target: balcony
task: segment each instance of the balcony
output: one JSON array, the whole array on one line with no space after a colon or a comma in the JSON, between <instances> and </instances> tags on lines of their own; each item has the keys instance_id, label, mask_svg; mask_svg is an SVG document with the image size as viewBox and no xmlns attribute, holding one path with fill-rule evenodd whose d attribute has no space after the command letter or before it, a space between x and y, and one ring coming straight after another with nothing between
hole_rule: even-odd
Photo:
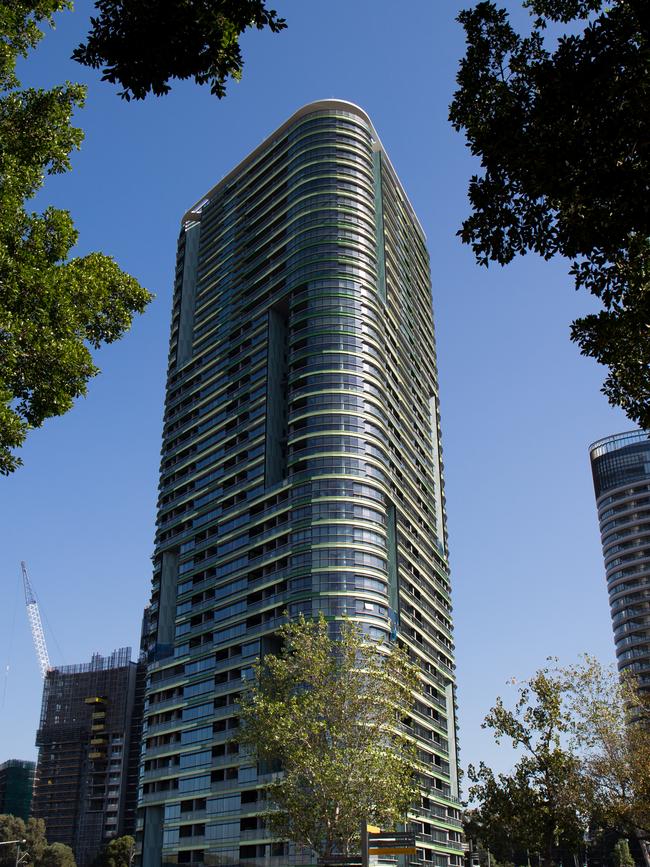
<instances>
[{"instance_id":1,"label":"balcony","mask_svg":"<svg viewBox=\"0 0 650 867\"><path fill-rule=\"evenodd\" d=\"M177 776L179 772L179 765L170 765L170 766L144 771L141 779L146 782L166 777Z\"/></svg>"},{"instance_id":2,"label":"balcony","mask_svg":"<svg viewBox=\"0 0 650 867\"><path fill-rule=\"evenodd\" d=\"M143 753L147 758L168 753L177 753L181 746L180 741L172 743L165 744L154 747L146 748Z\"/></svg>"},{"instance_id":3,"label":"balcony","mask_svg":"<svg viewBox=\"0 0 650 867\"><path fill-rule=\"evenodd\" d=\"M184 697L181 695L158 702L149 703L147 707L145 707L145 714L150 715L164 709L181 706L184 702Z\"/></svg>"},{"instance_id":4,"label":"balcony","mask_svg":"<svg viewBox=\"0 0 650 867\"><path fill-rule=\"evenodd\" d=\"M269 841L271 837L267 829L262 828L253 829L240 831L239 839L242 841L251 841L253 840L261 842Z\"/></svg>"},{"instance_id":5,"label":"balcony","mask_svg":"<svg viewBox=\"0 0 650 867\"><path fill-rule=\"evenodd\" d=\"M166 790L168 791L150 792L152 793L143 794L139 800L139 803L144 805L162 803L171 798L178 798L179 794L177 790Z\"/></svg>"},{"instance_id":6,"label":"balcony","mask_svg":"<svg viewBox=\"0 0 650 867\"><path fill-rule=\"evenodd\" d=\"M245 682L240 678L235 678L215 685L214 692L215 695L226 693L233 691L240 690Z\"/></svg>"},{"instance_id":7,"label":"balcony","mask_svg":"<svg viewBox=\"0 0 650 867\"><path fill-rule=\"evenodd\" d=\"M177 728L183 724L182 719L177 719L150 725L145 725L144 732L146 736L156 733L168 732L171 729Z\"/></svg>"}]
</instances>

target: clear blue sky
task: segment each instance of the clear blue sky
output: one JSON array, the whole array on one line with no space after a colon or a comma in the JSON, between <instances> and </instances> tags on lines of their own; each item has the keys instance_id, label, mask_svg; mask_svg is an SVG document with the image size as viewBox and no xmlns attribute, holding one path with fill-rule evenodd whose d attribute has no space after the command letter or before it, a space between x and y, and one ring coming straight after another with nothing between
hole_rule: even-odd
<instances>
[{"instance_id":1,"label":"clear blue sky","mask_svg":"<svg viewBox=\"0 0 650 867\"><path fill-rule=\"evenodd\" d=\"M25 467L0 484L0 759L33 757L42 689L19 584L20 560L26 559L45 620L51 658L58 664L79 663L123 645L137 646L141 611L148 599L172 279L179 222L184 210L302 104L331 96L356 102L370 114L429 238L440 369L445 476L454 591L462 764L481 759L507 769L511 757L479 725L497 694L514 695L506 680L527 677L552 654L569 664L584 650L613 662L613 646L587 451L590 441L633 426L598 392L604 372L582 357L568 339L570 320L590 308L590 298L574 293L565 262L526 257L506 268L480 269L454 235L467 210L466 186L474 166L462 140L446 122L458 59L463 53L463 33L454 20L461 4L453 0L412 0L400 6L388 0L279 0L274 4L290 25L282 34L256 33L244 37L245 75L221 102L191 83L177 84L168 98L128 104L118 99L112 86L67 59L85 32L92 4L78 1L76 12L58 15L57 28L20 69L24 84L47 86L69 79L89 84L87 106L77 117L87 136L70 174L50 179L38 202L70 209L80 233L78 253L102 249L157 295L125 340L97 354L103 372L72 412L31 434L23 455ZM517 2L510 1L518 20L526 20Z\"/></svg>"}]
</instances>

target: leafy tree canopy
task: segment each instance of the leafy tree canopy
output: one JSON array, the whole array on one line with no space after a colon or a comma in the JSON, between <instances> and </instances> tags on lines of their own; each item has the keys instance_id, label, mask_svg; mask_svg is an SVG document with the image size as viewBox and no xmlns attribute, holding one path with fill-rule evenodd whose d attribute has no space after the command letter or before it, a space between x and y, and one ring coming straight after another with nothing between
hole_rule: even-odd
<instances>
[{"instance_id":1,"label":"leafy tree canopy","mask_svg":"<svg viewBox=\"0 0 650 867\"><path fill-rule=\"evenodd\" d=\"M599 824L617 828L627 836L636 836L642 841L650 841L650 701L650 693L638 689L634 675L628 672L621 677L612 667L605 667L592 657L586 655L582 664L560 670L567 707L572 719L573 739L580 753L585 787L590 793L592 815ZM650 866L650 857L645 861Z\"/></svg>"},{"instance_id":2,"label":"leafy tree canopy","mask_svg":"<svg viewBox=\"0 0 650 867\"><path fill-rule=\"evenodd\" d=\"M33 863L40 865L47 847L47 841L45 835L45 825L42 819L29 818L26 823L22 818L3 813L0 817L0 841L17 840L25 840L25 844L21 844L21 849L28 852ZM0 846L0 864L4 867L15 867L16 851L14 846Z\"/></svg>"},{"instance_id":3,"label":"leafy tree canopy","mask_svg":"<svg viewBox=\"0 0 650 867\"><path fill-rule=\"evenodd\" d=\"M646 0L525 0L534 17L530 34L521 36L510 23L507 12L492 2L481 2L458 16L466 31L467 49L456 78L459 86L449 110L454 128L464 131L471 153L481 158L482 174L471 177L468 194L473 211L458 233L471 246L479 263L508 263L518 254L534 251L547 259L557 254L569 257L576 288L585 288L600 300L603 309L573 321L570 334L582 352L610 368L602 389L610 401L643 427L650 428L650 111L650 27ZM572 32L555 40L558 26L573 23Z\"/></svg>"},{"instance_id":4,"label":"leafy tree canopy","mask_svg":"<svg viewBox=\"0 0 650 867\"><path fill-rule=\"evenodd\" d=\"M64 844L58 843L48 844L45 835L45 822L41 819L30 818L26 823L22 818L8 814L0 815L0 841L17 840L21 841L20 846L21 851L28 853L29 861L37 867L76 867L74 856L71 848ZM5 867L14 867L17 853L15 846L0 846L0 866Z\"/></svg>"},{"instance_id":5,"label":"leafy tree canopy","mask_svg":"<svg viewBox=\"0 0 650 867\"><path fill-rule=\"evenodd\" d=\"M243 66L239 37L249 27L268 28L275 34L287 26L283 18L279 18L275 10L266 8L266 0L131 0L96 0L97 17L91 18L91 28L86 41L75 50L72 57L81 63L94 68L104 67L102 79L123 86L120 96L126 99L144 99L149 92L159 96L170 91L170 79L194 78L197 84L209 83L211 92L221 98L225 95L228 78L240 79Z\"/></svg>"},{"instance_id":6,"label":"leafy tree canopy","mask_svg":"<svg viewBox=\"0 0 650 867\"><path fill-rule=\"evenodd\" d=\"M500 697L485 719L484 727L491 728L498 743L505 737L524 753L511 774L496 775L487 766L469 767L470 799L477 807L468 813L467 834L481 841L499 860L515 860L523 853L538 854L545 864L557 864L581 851L584 830L588 827L598 835L637 836L646 865L650 867L646 844L650 835L650 695L639 688L633 677L602 666L595 658L586 655L580 664L564 668L546 667L520 686L515 710L507 709ZM624 858L626 847L620 846L619 855Z\"/></svg>"},{"instance_id":7,"label":"leafy tree canopy","mask_svg":"<svg viewBox=\"0 0 650 867\"><path fill-rule=\"evenodd\" d=\"M627 839L621 839L616 842L613 852L612 859L614 867L634 867L634 860L631 854Z\"/></svg>"},{"instance_id":8,"label":"leafy tree canopy","mask_svg":"<svg viewBox=\"0 0 650 867\"><path fill-rule=\"evenodd\" d=\"M266 818L274 835L308 847L320 855L353 852L358 845L360 824L363 819L388 829L404 819L414 796L414 772L415 756L412 745L397 730L400 709L410 709L417 676L404 651L394 646L389 649L366 640L357 625L350 621L342 623L338 640L331 639L325 618L313 621L300 618L279 630L284 643L279 655L266 655L255 667L255 677L241 698L239 742L263 767L283 769L267 788L272 808Z\"/></svg>"},{"instance_id":9,"label":"leafy tree canopy","mask_svg":"<svg viewBox=\"0 0 650 867\"><path fill-rule=\"evenodd\" d=\"M81 145L82 131L70 125L73 111L83 105L85 92L82 86L68 83L49 89L20 89L15 74L16 58L35 46L42 35L38 23L51 20L54 13L69 6L66 0L21 0L0 6L0 240L0 473L8 474L22 462L12 451L23 443L29 430L40 426L48 418L68 412L76 398L86 393L88 380L99 372L89 350L119 339L131 325L133 314L144 310L151 297L134 278L122 272L112 258L99 252L71 258L70 253L78 238L69 212L49 207L39 214L26 210L26 204L42 186L46 175L66 172L70 167L70 153Z\"/></svg>"},{"instance_id":10,"label":"leafy tree canopy","mask_svg":"<svg viewBox=\"0 0 650 867\"><path fill-rule=\"evenodd\" d=\"M67 845L56 842L46 846L42 857L37 867L77 867L72 849Z\"/></svg>"},{"instance_id":11,"label":"leafy tree canopy","mask_svg":"<svg viewBox=\"0 0 650 867\"><path fill-rule=\"evenodd\" d=\"M94 861L92 867L131 867L135 851L135 841L133 837L129 835L113 838L100 852Z\"/></svg>"},{"instance_id":12,"label":"leafy tree canopy","mask_svg":"<svg viewBox=\"0 0 650 867\"><path fill-rule=\"evenodd\" d=\"M563 706L561 681L547 670L541 670L528 682L521 686L514 710L507 709L499 697L482 725L491 729L498 744L504 737L524 753L511 774L496 774L482 762L478 768L470 766L467 773L472 784L469 790L470 800L478 805L468 823L468 834L478 838L501 861L516 861L516 856L528 852L537 854L544 865L557 863L557 854L562 849L576 852L586 829L586 805L582 796L578 759L563 746L562 739L570 730L570 720Z\"/></svg>"}]
</instances>

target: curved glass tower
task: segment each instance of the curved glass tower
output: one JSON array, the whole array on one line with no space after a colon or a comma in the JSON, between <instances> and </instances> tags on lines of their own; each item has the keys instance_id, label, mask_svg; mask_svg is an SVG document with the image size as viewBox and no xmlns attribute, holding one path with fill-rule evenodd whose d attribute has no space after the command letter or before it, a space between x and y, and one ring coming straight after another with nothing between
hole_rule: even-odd
<instances>
[{"instance_id":1,"label":"curved glass tower","mask_svg":"<svg viewBox=\"0 0 650 867\"><path fill-rule=\"evenodd\" d=\"M421 668L421 690L406 729L418 746L421 793L411 817L419 836L416 863L460 865L462 852L458 806L453 647L429 262L423 232L366 113L350 103L328 100L304 106L185 214L179 239L169 359L152 598L153 613L140 800L144 867L163 864L258 865L312 864L310 855L269 837L263 822L262 786L270 779L239 753L236 739L238 694L256 656L277 648L275 632L286 616L323 614L334 623L345 615L354 618L371 638L402 642Z\"/></svg>"},{"instance_id":2,"label":"curved glass tower","mask_svg":"<svg viewBox=\"0 0 650 867\"><path fill-rule=\"evenodd\" d=\"M631 670L638 676L640 685L650 690L650 434L643 431L633 431L604 438L590 446L590 456L595 489L618 665L620 671Z\"/></svg>"}]
</instances>

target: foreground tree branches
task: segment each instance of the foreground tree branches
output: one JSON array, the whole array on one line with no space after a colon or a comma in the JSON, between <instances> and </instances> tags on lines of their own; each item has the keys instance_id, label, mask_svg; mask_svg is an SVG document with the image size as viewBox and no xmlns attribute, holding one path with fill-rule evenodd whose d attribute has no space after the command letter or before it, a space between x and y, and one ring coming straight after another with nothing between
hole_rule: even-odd
<instances>
[{"instance_id":1,"label":"foreground tree branches","mask_svg":"<svg viewBox=\"0 0 650 867\"><path fill-rule=\"evenodd\" d=\"M109 256L96 252L80 258L69 258L78 236L68 211L48 208L41 214L27 212L26 203L41 189L46 175L69 171L71 151L79 148L84 134L70 124L74 110L84 106L85 88L69 83L49 90L21 89L15 74L16 59L34 48L43 35L38 24L53 22L54 13L72 8L71 0L14 0L0 4L0 255L0 474L9 474L22 463L14 451L23 444L29 430L41 426L46 419L69 411L77 397L86 394L88 381L98 373L90 351L120 338L130 328L134 314L143 312L151 296ZM171 0L97 0L98 18L92 18L89 39L74 52L75 60L95 68L105 64L103 79L122 84L124 99L169 92L169 79L194 77L196 83L209 83L214 94L224 96L227 78L239 78L243 67L238 38L249 26L279 32L286 23L261 0L213 0L206 2Z\"/></svg>"},{"instance_id":2,"label":"foreground tree branches","mask_svg":"<svg viewBox=\"0 0 650 867\"><path fill-rule=\"evenodd\" d=\"M411 743L396 730L401 710L410 708L417 681L416 671L403 651L392 645L390 651L364 639L359 627L348 620L342 625L339 640L331 640L324 617L315 622L301 618L279 630L284 646L278 655L267 655L255 668L255 678L242 697L240 742L264 768L283 771L268 787L271 809L266 819L275 836L309 847L320 855L355 852L358 842L360 824L363 819L388 829L404 819L415 795L414 774L415 755Z\"/></svg>"},{"instance_id":3,"label":"foreground tree branches","mask_svg":"<svg viewBox=\"0 0 650 867\"><path fill-rule=\"evenodd\" d=\"M526 0L525 5L536 15L530 35L523 38L510 25L507 12L488 1L460 14L468 45L457 79L459 87L450 108L450 120L456 129L464 131L472 153L481 158L482 174L470 178L469 197L473 212L459 232L463 242L471 245L479 263L509 263L515 255L533 251L548 259L558 253L569 258L576 288L585 288L600 300L603 309L573 322L570 335L582 351L610 369L602 389L610 401L643 427L650 428L650 111L650 28L646 0ZM544 38L547 25L582 22L581 33L561 37L550 51Z\"/></svg>"},{"instance_id":4,"label":"foreground tree branches","mask_svg":"<svg viewBox=\"0 0 650 867\"><path fill-rule=\"evenodd\" d=\"M46 175L64 172L70 168L70 153L82 143L82 132L70 124L73 111L84 104L85 88L70 83L48 90L33 89L21 90L14 71L17 55L25 56L43 36L37 23L51 20L53 14L69 5L63 0L34 0L6 5L0 17L0 232L0 473L8 474L22 462L12 451L23 443L29 429L38 427L48 418L68 412L76 398L86 393L88 380L98 373L89 350L119 339L131 325L133 314L144 310L151 297L134 278L122 272L111 257L96 252L80 258L68 258L78 235L68 212L48 207L42 214L27 211L25 205L40 190Z\"/></svg>"},{"instance_id":5,"label":"foreground tree branches","mask_svg":"<svg viewBox=\"0 0 650 867\"><path fill-rule=\"evenodd\" d=\"M86 43L81 44L73 54L73 59L93 68L104 66L102 80L120 84L124 88L119 95L125 99L144 99L149 92L159 96L170 91L170 79L185 79L193 77L197 84L209 83L211 92L221 98L225 95L227 78L240 79L243 61L239 44L239 36L250 27L268 28L275 34L287 26L274 10L266 8L266 0L125 0L95 0L99 16L91 19L91 28Z\"/></svg>"}]
</instances>

